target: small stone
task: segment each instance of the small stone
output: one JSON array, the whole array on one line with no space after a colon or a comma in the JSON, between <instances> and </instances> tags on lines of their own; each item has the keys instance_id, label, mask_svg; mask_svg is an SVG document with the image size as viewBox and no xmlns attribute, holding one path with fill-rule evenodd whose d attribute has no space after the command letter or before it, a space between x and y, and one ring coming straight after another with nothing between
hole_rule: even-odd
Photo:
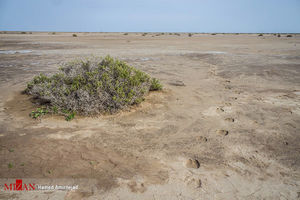
<instances>
[{"instance_id":1,"label":"small stone","mask_svg":"<svg viewBox=\"0 0 300 200\"><path fill-rule=\"evenodd\" d=\"M187 168L191 168L198 169L200 166L200 164L198 160L194 159L188 159L186 162L186 166Z\"/></svg>"},{"instance_id":2,"label":"small stone","mask_svg":"<svg viewBox=\"0 0 300 200\"><path fill-rule=\"evenodd\" d=\"M229 134L230 133L226 130L217 130L217 132L216 130L217 134L225 136Z\"/></svg>"}]
</instances>

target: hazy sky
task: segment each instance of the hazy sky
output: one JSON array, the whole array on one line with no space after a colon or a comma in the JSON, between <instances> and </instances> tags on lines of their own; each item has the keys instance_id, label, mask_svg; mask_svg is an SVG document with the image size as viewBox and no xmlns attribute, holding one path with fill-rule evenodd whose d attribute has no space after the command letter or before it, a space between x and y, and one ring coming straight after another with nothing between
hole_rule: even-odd
<instances>
[{"instance_id":1,"label":"hazy sky","mask_svg":"<svg viewBox=\"0 0 300 200\"><path fill-rule=\"evenodd\" d=\"M98 32L102 31L109 32L172 32L296 32L300 33L300 0L179 0L149 0L145 1L141 0L0 0L0 30L46 31L78 31Z\"/></svg>"}]
</instances>

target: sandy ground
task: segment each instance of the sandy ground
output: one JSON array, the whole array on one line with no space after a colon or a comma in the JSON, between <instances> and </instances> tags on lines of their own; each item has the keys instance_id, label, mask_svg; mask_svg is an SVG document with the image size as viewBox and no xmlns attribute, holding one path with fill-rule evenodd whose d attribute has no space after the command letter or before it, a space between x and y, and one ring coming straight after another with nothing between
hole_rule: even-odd
<instances>
[{"instance_id":1,"label":"sandy ground","mask_svg":"<svg viewBox=\"0 0 300 200\"><path fill-rule=\"evenodd\" d=\"M267 35L258 38L257 34L223 35L195 34L190 38L186 33L178 36L134 33L127 35L120 33L77 33L78 37L72 37L72 33L34 33L32 34L0 34L0 195L0 199L152 199L273 199L300 199L300 35L294 35L290 38ZM160 79L164 85L164 91L150 93L145 102L138 106L112 116L100 116L96 118L77 118L67 123L62 117L48 116L40 120L33 120L28 115L35 107L21 92L32 77L40 72L55 73L60 63L77 57L93 55L104 56L108 54L115 56ZM71 191L51 190L24 191L20 192L3 191L3 184L15 182L15 178L23 178L23 182L41 185L65 184L79 185L79 189ZM186 164L188 159L196 159L200 163L200 168L191 168Z\"/></svg>"}]
</instances>

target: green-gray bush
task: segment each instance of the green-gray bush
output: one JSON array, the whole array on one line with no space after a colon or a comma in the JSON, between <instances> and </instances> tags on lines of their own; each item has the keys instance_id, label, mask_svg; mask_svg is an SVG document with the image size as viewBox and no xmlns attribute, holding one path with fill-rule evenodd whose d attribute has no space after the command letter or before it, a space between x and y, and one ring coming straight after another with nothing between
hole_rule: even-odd
<instances>
[{"instance_id":1,"label":"green-gray bush","mask_svg":"<svg viewBox=\"0 0 300 200\"><path fill-rule=\"evenodd\" d=\"M162 86L159 80L155 78L152 78L150 86L150 91L155 91L162 90Z\"/></svg>"},{"instance_id":2,"label":"green-gray bush","mask_svg":"<svg viewBox=\"0 0 300 200\"><path fill-rule=\"evenodd\" d=\"M66 120L70 120L75 117L75 113L83 115L93 115L103 113L113 113L128 106L139 103L144 100L144 96L150 91L161 90L162 86L158 80L139 70L129 65L122 61L106 56L103 60L95 57L87 59L72 61L63 65L60 69L60 71L52 76L47 76L42 74L35 76L31 82L29 82L25 91L27 94L32 95L37 102L47 108L47 112L62 114L66 117ZM41 116L46 112L43 108L32 113L34 118Z\"/></svg>"},{"instance_id":3,"label":"green-gray bush","mask_svg":"<svg viewBox=\"0 0 300 200\"><path fill-rule=\"evenodd\" d=\"M31 117L35 119L36 119L42 116L43 115L47 114L48 112L49 111L45 108L44 107L40 108L37 108L36 111L32 111L29 115Z\"/></svg>"}]
</instances>

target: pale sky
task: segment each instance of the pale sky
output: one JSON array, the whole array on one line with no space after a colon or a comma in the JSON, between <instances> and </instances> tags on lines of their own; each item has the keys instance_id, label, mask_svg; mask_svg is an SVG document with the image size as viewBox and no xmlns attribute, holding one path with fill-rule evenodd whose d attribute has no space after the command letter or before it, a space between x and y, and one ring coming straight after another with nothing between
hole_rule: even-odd
<instances>
[{"instance_id":1,"label":"pale sky","mask_svg":"<svg viewBox=\"0 0 300 200\"><path fill-rule=\"evenodd\" d=\"M0 0L0 30L37 31L57 31L80 32L241 32L277 32L300 33L300 0L183 0L179 1L173 0L94 0Z\"/></svg>"}]
</instances>

